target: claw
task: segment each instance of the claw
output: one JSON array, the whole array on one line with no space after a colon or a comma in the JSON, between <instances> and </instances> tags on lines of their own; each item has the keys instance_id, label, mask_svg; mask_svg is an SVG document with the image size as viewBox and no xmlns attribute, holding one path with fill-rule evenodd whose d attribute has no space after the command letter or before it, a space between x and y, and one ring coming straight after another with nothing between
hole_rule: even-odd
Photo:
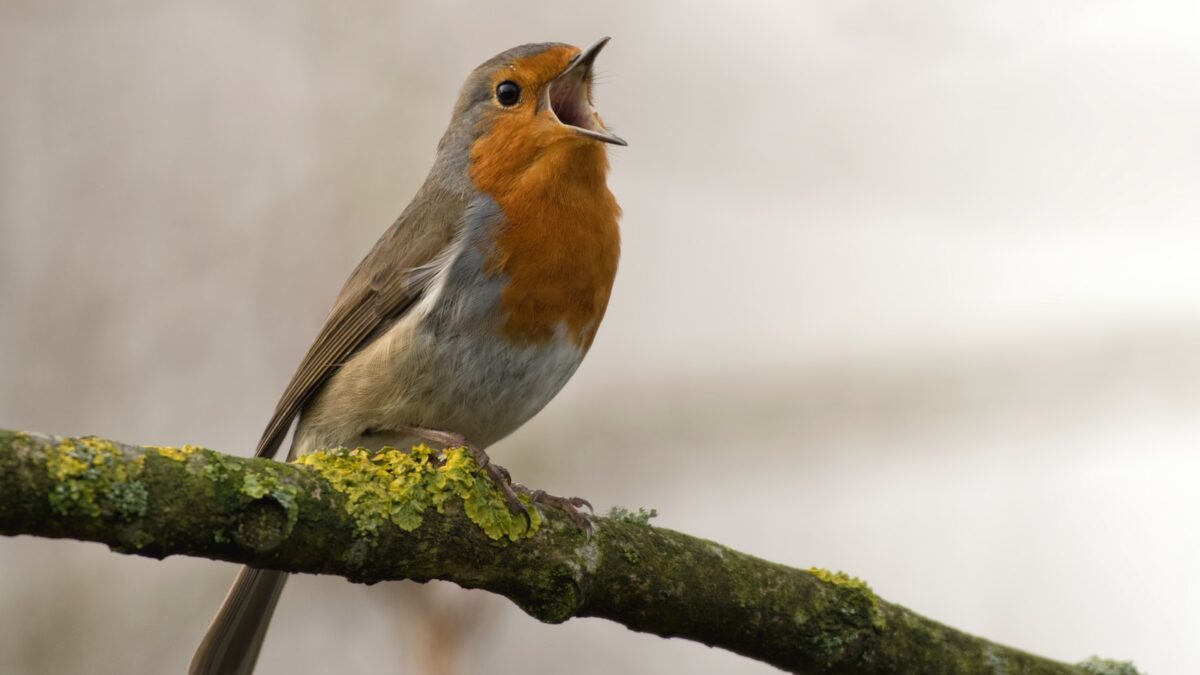
<instances>
[{"instance_id":1,"label":"claw","mask_svg":"<svg viewBox=\"0 0 1200 675\"><path fill-rule=\"evenodd\" d=\"M530 499L536 504L540 504L552 507L562 511L567 515L579 530L583 531L589 540L593 531L593 526L586 516L579 512L578 508L585 506L594 513L592 507L588 501L578 497L564 498L551 495L542 490L536 490L529 493Z\"/></svg>"},{"instance_id":2,"label":"claw","mask_svg":"<svg viewBox=\"0 0 1200 675\"><path fill-rule=\"evenodd\" d=\"M590 539L593 529L591 522L578 509L585 506L593 515L595 510L587 500L577 497L565 498L549 495L541 490L531 491L522 485L513 483L509 471L503 467L492 463L490 458L484 450L472 444L461 434L413 426L406 426L399 429L416 436L447 446L464 446L474 459L477 466L491 481L501 493L510 512L522 515L528 528L532 528L532 517L528 508L519 500L518 493L526 495L534 505L543 504L563 511L572 521Z\"/></svg>"},{"instance_id":3,"label":"claw","mask_svg":"<svg viewBox=\"0 0 1200 675\"><path fill-rule=\"evenodd\" d=\"M495 468L502 476L505 481L511 485L513 485L510 472L504 467L492 464Z\"/></svg>"},{"instance_id":4,"label":"claw","mask_svg":"<svg viewBox=\"0 0 1200 675\"><path fill-rule=\"evenodd\" d=\"M532 528L532 517L525 505L521 502L511 481L509 472L502 467L489 463L482 466L486 475L501 493L510 512L521 515L525 521L526 529Z\"/></svg>"}]
</instances>

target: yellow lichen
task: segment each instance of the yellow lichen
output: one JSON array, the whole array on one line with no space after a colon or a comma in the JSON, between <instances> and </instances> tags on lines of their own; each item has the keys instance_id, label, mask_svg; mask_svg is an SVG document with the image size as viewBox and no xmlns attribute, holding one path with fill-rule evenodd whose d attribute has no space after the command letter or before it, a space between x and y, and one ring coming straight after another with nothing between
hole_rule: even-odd
<instances>
[{"instance_id":1,"label":"yellow lichen","mask_svg":"<svg viewBox=\"0 0 1200 675\"><path fill-rule=\"evenodd\" d=\"M835 585L862 591L869 593L873 593L868 584L860 579L849 575L841 571L834 572L824 568L814 567L810 567L808 572L820 580Z\"/></svg>"},{"instance_id":2,"label":"yellow lichen","mask_svg":"<svg viewBox=\"0 0 1200 675\"><path fill-rule=\"evenodd\" d=\"M461 500L466 515L492 539L507 538L512 541L534 534L542 519L535 509L529 507L530 523L528 527L523 516L509 512L502 495L489 480L480 476L473 460L465 448L451 448L438 452L423 444L415 446L408 452L387 447L373 454L361 448L318 451L301 457L295 462L315 469L339 492L347 496L346 509L354 518L361 533L372 534L387 521L407 531L413 531L422 524L424 511L431 507L442 513L446 503L453 498Z\"/></svg>"},{"instance_id":3,"label":"yellow lichen","mask_svg":"<svg viewBox=\"0 0 1200 675\"><path fill-rule=\"evenodd\" d=\"M180 462L186 461L190 456L202 448L186 444L180 447L162 446L154 446L150 448L162 456L169 459Z\"/></svg>"},{"instance_id":4,"label":"yellow lichen","mask_svg":"<svg viewBox=\"0 0 1200 675\"><path fill-rule=\"evenodd\" d=\"M52 506L60 515L80 515L98 517L107 512L114 512L125 517L144 516L146 509L147 491L138 479L144 469L145 456L126 457L123 451L110 441L93 437L75 439L64 439L46 452L46 466L48 475L56 483L49 499Z\"/></svg>"}]
</instances>

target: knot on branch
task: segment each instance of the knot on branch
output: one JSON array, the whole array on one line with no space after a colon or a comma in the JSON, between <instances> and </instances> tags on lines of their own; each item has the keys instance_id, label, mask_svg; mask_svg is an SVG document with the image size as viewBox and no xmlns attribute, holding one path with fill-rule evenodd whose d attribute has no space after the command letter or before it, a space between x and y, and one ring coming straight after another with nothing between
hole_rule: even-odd
<instances>
[{"instance_id":1,"label":"knot on branch","mask_svg":"<svg viewBox=\"0 0 1200 675\"><path fill-rule=\"evenodd\" d=\"M289 509L274 496L269 495L252 501L241 509L236 527L233 532L233 539L237 544L257 553L266 553L278 547L290 533L289 518Z\"/></svg>"}]
</instances>

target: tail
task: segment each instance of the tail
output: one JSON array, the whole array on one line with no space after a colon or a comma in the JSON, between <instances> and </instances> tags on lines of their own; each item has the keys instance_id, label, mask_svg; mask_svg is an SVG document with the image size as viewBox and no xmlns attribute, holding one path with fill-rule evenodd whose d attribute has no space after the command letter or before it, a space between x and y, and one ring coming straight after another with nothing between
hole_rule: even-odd
<instances>
[{"instance_id":1,"label":"tail","mask_svg":"<svg viewBox=\"0 0 1200 675\"><path fill-rule=\"evenodd\" d=\"M188 671L189 675L248 675L252 673L269 625L270 619L288 575L283 572L242 567L211 625L192 658Z\"/></svg>"}]
</instances>

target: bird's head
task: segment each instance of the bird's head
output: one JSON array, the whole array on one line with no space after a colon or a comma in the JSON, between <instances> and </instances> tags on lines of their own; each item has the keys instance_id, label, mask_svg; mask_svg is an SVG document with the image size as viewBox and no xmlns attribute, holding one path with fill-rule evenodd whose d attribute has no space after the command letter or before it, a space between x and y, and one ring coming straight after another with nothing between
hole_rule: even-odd
<instances>
[{"instance_id":1,"label":"bird's head","mask_svg":"<svg viewBox=\"0 0 1200 675\"><path fill-rule=\"evenodd\" d=\"M500 53L475 69L462 87L449 128L438 150L444 155L458 156L457 168L467 168L478 185L518 179L532 168L542 173L584 170L603 175L607 167L605 144L626 145L625 140L610 132L592 106L593 64L610 38L604 38L585 49L558 43L525 44Z\"/></svg>"}]
</instances>

